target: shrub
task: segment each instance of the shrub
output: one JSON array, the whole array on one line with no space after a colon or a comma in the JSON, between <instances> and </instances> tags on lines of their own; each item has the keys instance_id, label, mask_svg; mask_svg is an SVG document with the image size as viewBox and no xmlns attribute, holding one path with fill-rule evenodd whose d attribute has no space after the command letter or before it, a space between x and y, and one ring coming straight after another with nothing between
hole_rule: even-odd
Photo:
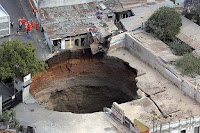
<instances>
[{"instance_id":1,"label":"shrub","mask_svg":"<svg viewBox=\"0 0 200 133\"><path fill-rule=\"evenodd\" d=\"M183 55L183 57L178 60L177 59L177 63L176 65L179 70L185 75L192 76L192 77L198 74L200 74L200 57L194 56L194 55L190 53L191 54L187 54Z\"/></svg>"},{"instance_id":2,"label":"shrub","mask_svg":"<svg viewBox=\"0 0 200 133\"><path fill-rule=\"evenodd\" d=\"M185 43L178 40L176 40L167 44L169 45L169 46L173 54L180 56L182 56L187 53L191 53L193 51L192 47L191 47Z\"/></svg>"}]
</instances>

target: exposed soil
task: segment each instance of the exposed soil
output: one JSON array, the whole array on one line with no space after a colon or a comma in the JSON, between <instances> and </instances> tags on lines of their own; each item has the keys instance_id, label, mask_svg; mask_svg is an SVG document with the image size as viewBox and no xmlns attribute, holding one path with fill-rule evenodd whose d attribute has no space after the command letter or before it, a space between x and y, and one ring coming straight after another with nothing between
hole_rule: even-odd
<instances>
[{"instance_id":1,"label":"exposed soil","mask_svg":"<svg viewBox=\"0 0 200 133\"><path fill-rule=\"evenodd\" d=\"M43 106L49 109L62 112L85 113L90 113L99 111L103 111L103 107L111 107L113 102L122 103L133 100L137 95L136 91L137 91L136 83L135 79L136 75L136 70L128 66L128 64L117 58L104 56L103 54L98 54L93 56L89 50L84 54L80 51L76 54L76 58L72 55L66 60L62 59L61 63L56 63L59 61L54 58L61 59L59 56L70 56L67 54L62 54L58 55L51 60L51 58L48 62L50 66L46 73L41 73L33 78L30 91L34 96L39 103ZM52 62L56 62L55 64Z\"/></svg>"}]
</instances>

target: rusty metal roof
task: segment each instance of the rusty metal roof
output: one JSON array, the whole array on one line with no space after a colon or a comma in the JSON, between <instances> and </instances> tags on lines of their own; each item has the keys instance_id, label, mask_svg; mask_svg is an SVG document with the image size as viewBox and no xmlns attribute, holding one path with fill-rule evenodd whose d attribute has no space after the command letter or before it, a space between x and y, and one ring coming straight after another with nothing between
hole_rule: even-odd
<instances>
[{"instance_id":1,"label":"rusty metal roof","mask_svg":"<svg viewBox=\"0 0 200 133\"><path fill-rule=\"evenodd\" d=\"M96 14L99 9L97 9L97 4L98 6L99 2L93 2L82 4L75 5L71 5L59 7L55 7L43 8L39 10L41 19L41 23L43 27L45 32L47 32L49 38L53 39L64 38L68 36L75 36L75 35L88 33L88 29L91 28L95 27L100 34L104 37L111 34L113 30L117 30L117 27L115 26L113 21L107 17L107 13L108 14L112 12L119 12L127 10L130 10L135 7L141 6L145 4L146 4L146 0L109 0L102 2L106 7L106 10L102 10L103 14L101 16L102 19L98 19ZM100 26L100 23L104 23L107 25L105 26Z\"/></svg>"}]
</instances>

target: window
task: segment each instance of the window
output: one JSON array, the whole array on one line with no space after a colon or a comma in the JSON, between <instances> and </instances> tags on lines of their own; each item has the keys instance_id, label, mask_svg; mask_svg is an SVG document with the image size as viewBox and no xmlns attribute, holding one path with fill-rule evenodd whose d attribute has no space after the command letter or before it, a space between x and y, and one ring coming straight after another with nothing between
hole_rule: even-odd
<instances>
[{"instance_id":1,"label":"window","mask_svg":"<svg viewBox=\"0 0 200 133\"><path fill-rule=\"evenodd\" d=\"M181 132L179 133L186 133L186 130L181 130Z\"/></svg>"},{"instance_id":2,"label":"window","mask_svg":"<svg viewBox=\"0 0 200 133\"><path fill-rule=\"evenodd\" d=\"M194 129L194 133L200 133L200 125L199 127L195 127Z\"/></svg>"},{"instance_id":3,"label":"window","mask_svg":"<svg viewBox=\"0 0 200 133\"><path fill-rule=\"evenodd\" d=\"M79 39L76 39L75 42L75 46L79 46Z\"/></svg>"}]
</instances>

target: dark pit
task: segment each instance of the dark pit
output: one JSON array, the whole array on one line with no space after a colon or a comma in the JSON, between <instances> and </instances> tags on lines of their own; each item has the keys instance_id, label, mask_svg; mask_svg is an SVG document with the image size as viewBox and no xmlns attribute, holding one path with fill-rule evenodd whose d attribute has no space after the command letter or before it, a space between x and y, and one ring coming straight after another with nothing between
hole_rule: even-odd
<instances>
[{"instance_id":1,"label":"dark pit","mask_svg":"<svg viewBox=\"0 0 200 133\"><path fill-rule=\"evenodd\" d=\"M130 67L128 64L117 58L107 56L101 53L94 55L91 54L90 50L85 50L84 55L82 51L77 51L72 53L68 51L62 53L58 55L47 61L49 68L46 73L42 73L34 77L31 86L31 92L39 103L46 108L56 111L62 112L85 113L90 113L102 111L104 107L111 107L113 102L122 103L134 100L137 96L137 88L135 78L137 74L136 70Z\"/></svg>"}]
</instances>

